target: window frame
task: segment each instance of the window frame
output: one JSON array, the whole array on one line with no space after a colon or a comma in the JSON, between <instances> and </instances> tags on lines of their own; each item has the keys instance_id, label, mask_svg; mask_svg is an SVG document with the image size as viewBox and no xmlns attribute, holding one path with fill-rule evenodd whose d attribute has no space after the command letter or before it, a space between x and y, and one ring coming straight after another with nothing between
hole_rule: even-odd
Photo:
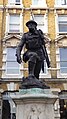
<instances>
[{"instance_id":1,"label":"window frame","mask_svg":"<svg viewBox=\"0 0 67 119\"><path fill-rule=\"evenodd\" d=\"M19 4L16 4L16 0L14 0L15 2L11 4L10 1L11 0L8 0L8 5L12 5L10 6L17 5L22 5L22 0L20 0Z\"/></svg>"},{"instance_id":2,"label":"window frame","mask_svg":"<svg viewBox=\"0 0 67 119\"><path fill-rule=\"evenodd\" d=\"M67 34L67 32L59 32L59 24L58 20L59 16L58 18L59 14L56 13L55 18L55 23L56 33L56 37L59 35ZM59 15L63 16L62 14ZM65 16L67 15L63 15Z\"/></svg>"},{"instance_id":3,"label":"window frame","mask_svg":"<svg viewBox=\"0 0 67 119\"><path fill-rule=\"evenodd\" d=\"M60 53L59 48L65 48L63 46L59 47L61 46L56 45L56 59L57 71L57 78L67 78L67 73L61 73L60 70ZM66 48L67 48L67 47L66 46Z\"/></svg>"},{"instance_id":4,"label":"window frame","mask_svg":"<svg viewBox=\"0 0 67 119\"><path fill-rule=\"evenodd\" d=\"M4 37L3 42L3 52L2 65L2 78L7 78L7 80L11 80L18 79L22 78L24 74L24 71L27 71L27 67L26 69L24 66L23 60L22 62L19 69L20 70L20 74L11 74L13 75L9 74L11 75L6 74L6 57L7 51L7 47L17 47L18 43L19 44L21 37L20 35L16 35L12 34L14 35L11 34L9 35ZM21 54L21 59L22 57L24 52L24 48L23 47Z\"/></svg>"},{"instance_id":5,"label":"window frame","mask_svg":"<svg viewBox=\"0 0 67 119\"><path fill-rule=\"evenodd\" d=\"M36 15L40 16L38 15L42 16L41 15L44 17L44 23L43 21L44 25L41 25L45 28L43 28L44 30L41 29L42 30L44 34L48 34L48 21L47 14L43 15L45 14L35 14L33 16L35 21L37 22L35 19L35 15L38 16ZM31 18L32 20L32 15ZM37 28L39 29L41 28Z\"/></svg>"},{"instance_id":6,"label":"window frame","mask_svg":"<svg viewBox=\"0 0 67 119\"><path fill-rule=\"evenodd\" d=\"M61 72L61 66L60 66L60 74L62 74L62 75L67 75L67 73L63 73L63 72ZM60 55L60 48L66 48L66 47L61 47L59 48L59 55ZM62 62L65 62L65 61L61 61L61 58L60 58L60 63ZM62 68L65 68L65 67L62 67ZM67 61L66 61L67 62ZM61 65L61 64L60 64ZM66 69L67 69L67 68Z\"/></svg>"},{"instance_id":7,"label":"window frame","mask_svg":"<svg viewBox=\"0 0 67 119\"><path fill-rule=\"evenodd\" d=\"M6 75L20 75L20 64L19 65L19 70L18 68L19 72L19 73L15 74L9 73L7 73L7 69L10 69L8 68L7 67L7 48L17 48L15 47L7 47L6 50ZM15 69L14 67L13 71ZM8 60L8 62L9 62L9 61ZM12 69L12 68L11 67L11 69Z\"/></svg>"},{"instance_id":8,"label":"window frame","mask_svg":"<svg viewBox=\"0 0 67 119\"><path fill-rule=\"evenodd\" d=\"M65 1L63 4L61 0L59 0L57 1L57 0L55 0L55 5L59 7L59 6L66 6L67 5L67 0L64 0ZM58 2L59 1L59 3ZM59 3L61 3L59 4ZM66 4L65 4L66 3Z\"/></svg>"},{"instance_id":9,"label":"window frame","mask_svg":"<svg viewBox=\"0 0 67 119\"><path fill-rule=\"evenodd\" d=\"M13 33L11 32L15 33L16 31L16 33L20 33L20 14L10 14L9 17L9 33ZM11 24L10 20L11 15L12 16L15 16L13 17L19 16L19 23L18 24ZM12 25L14 28L14 25L18 26L17 25L19 26L19 29L17 29L18 31L15 30L15 32L13 28L12 31L10 31L10 25Z\"/></svg>"},{"instance_id":10,"label":"window frame","mask_svg":"<svg viewBox=\"0 0 67 119\"><path fill-rule=\"evenodd\" d=\"M22 25L23 20L22 13L18 14L13 14L7 13L6 16L6 24L5 35L7 35L9 33L17 33L22 34L23 32L23 23ZM19 24L20 22L19 27L19 32L9 32L9 27L10 19L10 15L19 15L20 19L19 17Z\"/></svg>"},{"instance_id":11,"label":"window frame","mask_svg":"<svg viewBox=\"0 0 67 119\"><path fill-rule=\"evenodd\" d=\"M63 17L61 16L66 17L67 15L62 15L58 15L58 28L59 34L63 33L61 34L66 33L67 33L67 31L62 31L64 32L59 31L59 26L60 22L59 24L60 21L64 23L62 24L61 22L61 25L65 26L64 25L65 21L61 20L59 20L59 16L61 17ZM67 25L67 24L66 23L66 25Z\"/></svg>"},{"instance_id":12,"label":"window frame","mask_svg":"<svg viewBox=\"0 0 67 119\"><path fill-rule=\"evenodd\" d=\"M46 0L43 0L43 2L36 4L32 4L34 3L33 0L32 0L31 7L36 8L42 8L47 7ZM42 3L42 4L41 5L41 3Z\"/></svg>"}]
</instances>

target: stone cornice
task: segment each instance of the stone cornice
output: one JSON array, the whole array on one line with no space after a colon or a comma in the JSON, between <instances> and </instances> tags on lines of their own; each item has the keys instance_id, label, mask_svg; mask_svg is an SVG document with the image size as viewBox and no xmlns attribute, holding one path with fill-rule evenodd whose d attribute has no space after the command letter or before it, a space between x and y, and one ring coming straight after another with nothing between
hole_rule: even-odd
<instances>
[{"instance_id":1,"label":"stone cornice","mask_svg":"<svg viewBox=\"0 0 67 119\"><path fill-rule=\"evenodd\" d=\"M67 78L40 78L40 80L44 81L44 82L57 84L67 83ZM0 83L15 82L21 82L22 80L22 78L0 78Z\"/></svg>"},{"instance_id":2,"label":"stone cornice","mask_svg":"<svg viewBox=\"0 0 67 119\"><path fill-rule=\"evenodd\" d=\"M17 9L23 9L23 5L7 5L3 6L5 5L0 5L0 10L7 9L14 9L12 8Z\"/></svg>"},{"instance_id":3,"label":"stone cornice","mask_svg":"<svg viewBox=\"0 0 67 119\"><path fill-rule=\"evenodd\" d=\"M3 42L5 42L10 39L13 38L15 38L19 40L21 39L21 36L19 35L9 35L5 37L4 36Z\"/></svg>"},{"instance_id":4,"label":"stone cornice","mask_svg":"<svg viewBox=\"0 0 67 119\"><path fill-rule=\"evenodd\" d=\"M67 38L67 35L59 35L55 40L55 42L57 42L63 39L63 38Z\"/></svg>"}]
</instances>

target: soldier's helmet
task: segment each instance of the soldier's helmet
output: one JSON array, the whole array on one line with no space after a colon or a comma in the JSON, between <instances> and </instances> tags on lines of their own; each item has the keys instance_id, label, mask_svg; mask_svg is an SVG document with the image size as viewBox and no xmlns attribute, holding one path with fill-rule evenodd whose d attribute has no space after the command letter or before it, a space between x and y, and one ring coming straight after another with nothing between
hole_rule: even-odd
<instances>
[{"instance_id":1,"label":"soldier's helmet","mask_svg":"<svg viewBox=\"0 0 67 119\"><path fill-rule=\"evenodd\" d=\"M26 24L27 28L29 24L32 23L36 25L37 27L37 23L33 20L29 20Z\"/></svg>"}]
</instances>

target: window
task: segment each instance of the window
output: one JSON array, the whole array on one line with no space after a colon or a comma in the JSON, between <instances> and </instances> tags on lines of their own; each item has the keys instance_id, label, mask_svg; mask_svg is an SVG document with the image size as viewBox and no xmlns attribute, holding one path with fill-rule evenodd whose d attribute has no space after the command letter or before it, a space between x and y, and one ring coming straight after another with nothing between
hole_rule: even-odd
<instances>
[{"instance_id":1,"label":"window","mask_svg":"<svg viewBox=\"0 0 67 119\"><path fill-rule=\"evenodd\" d=\"M59 5L67 5L67 0L56 0L56 4Z\"/></svg>"},{"instance_id":2,"label":"window","mask_svg":"<svg viewBox=\"0 0 67 119\"><path fill-rule=\"evenodd\" d=\"M67 31L67 15L59 15L58 18L58 28L60 33L66 33Z\"/></svg>"},{"instance_id":3,"label":"window","mask_svg":"<svg viewBox=\"0 0 67 119\"><path fill-rule=\"evenodd\" d=\"M32 0L32 6L41 6L39 7L44 6L46 5L46 1L44 0Z\"/></svg>"},{"instance_id":4,"label":"window","mask_svg":"<svg viewBox=\"0 0 67 119\"><path fill-rule=\"evenodd\" d=\"M60 54L60 73L67 73L67 48L59 48Z\"/></svg>"},{"instance_id":5,"label":"window","mask_svg":"<svg viewBox=\"0 0 67 119\"><path fill-rule=\"evenodd\" d=\"M15 15L17 14L13 15L10 15L9 20L9 32L20 32L20 15Z\"/></svg>"},{"instance_id":6,"label":"window","mask_svg":"<svg viewBox=\"0 0 67 119\"><path fill-rule=\"evenodd\" d=\"M12 5L20 5L20 0L9 0L9 4Z\"/></svg>"},{"instance_id":7,"label":"window","mask_svg":"<svg viewBox=\"0 0 67 119\"><path fill-rule=\"evenodd\" d=\"M41 29L44 33L47 33L47 20L45 16L47 15L34 15L34 20L36 21L38 25L37 24L37 29Z\"/></svg>"},{"instance_id":8,"label":"window","mask_svg":"<svg viewBox=\"0 0 67 119\"><path fill-rule=\"evenodd\" d=\"M7 48L6 62L6 73L9 74L19 74L19 67L20 69L18 62L17 64L15 53L16 55L16 48Z\"/></svg>"}]
</instances>

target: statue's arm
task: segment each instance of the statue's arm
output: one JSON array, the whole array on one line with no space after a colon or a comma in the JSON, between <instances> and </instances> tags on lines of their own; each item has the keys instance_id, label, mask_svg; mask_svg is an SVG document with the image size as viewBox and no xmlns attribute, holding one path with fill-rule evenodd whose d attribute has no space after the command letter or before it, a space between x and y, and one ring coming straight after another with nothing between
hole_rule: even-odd
<instances>
[{"instance_id":1,"label":"statue's arm","mask_svg":"<svg viewBox=\"0 0 67 119\"><path fill-rule=\"evenodd\" d=\"M23 47L25 43L25 35L22 36L24 37L22 37L20 42L18 46L17 47L16 52L17 62L20 63L22 62L21 57L21 52Z\"/></svg>"}]
</instances>

